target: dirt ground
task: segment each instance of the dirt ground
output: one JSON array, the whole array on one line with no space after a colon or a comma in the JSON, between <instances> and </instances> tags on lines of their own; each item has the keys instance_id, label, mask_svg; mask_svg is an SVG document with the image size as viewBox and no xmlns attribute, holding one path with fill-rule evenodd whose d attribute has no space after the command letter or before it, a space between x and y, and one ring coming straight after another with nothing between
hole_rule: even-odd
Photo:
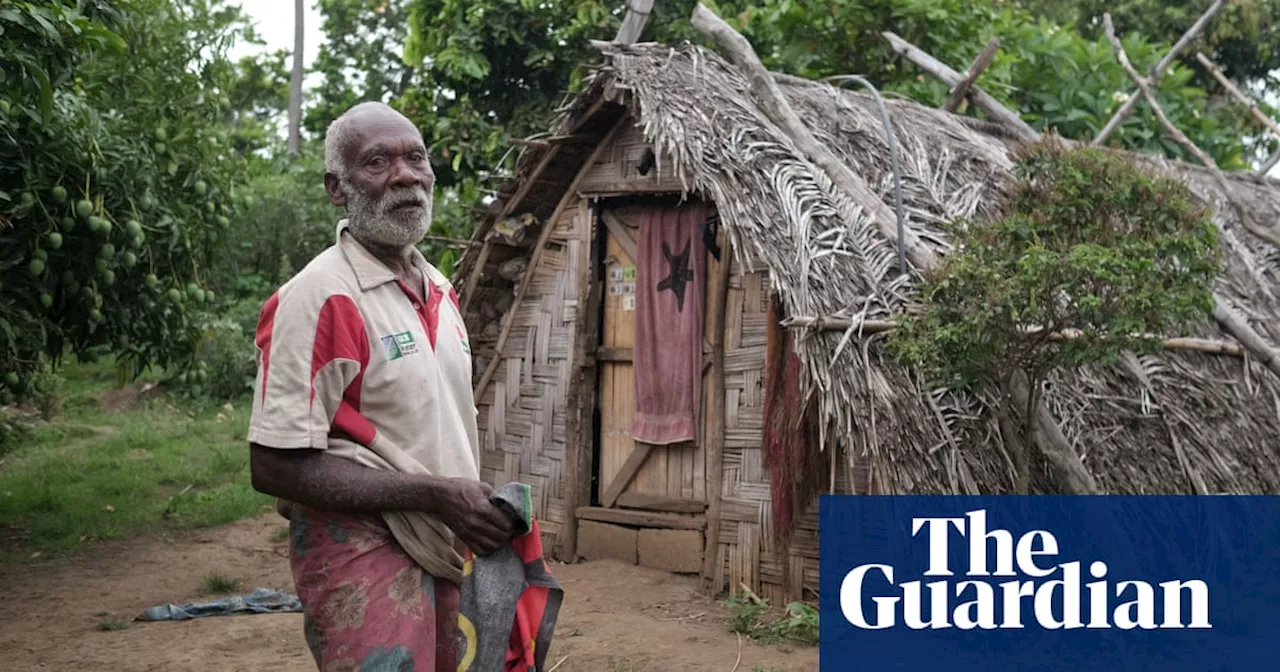
<instances>
[{"instance_id":1,"label":"dirt ground","mask_svg":"<svg viewBox=\"0 0 1280 672\"><path fill-rule=\"evenodd\" d=\"M131 619L148 606L199 601L202 578L213 571L240 580L243 591L264 587L293 591L284 542L272 543L273 534L286 524L276 516L265 516L172 539L141 539L105 545L96 554L24 565L0 565L0 658L5 669L93 670L138 672L179 669L193 670L314 671L315 667L303 640L300 614L213 617L186 622L134 623ZM557 672L797 672L817 669L817 649L787 650L739 639L727 629L728 613L720 604L698 593L695 579L609 561L550 567L564 585L565 599L548 659ZM123 630L101 631L98 625L112 619L128 624Z\"/></svg>"}]
</instances>

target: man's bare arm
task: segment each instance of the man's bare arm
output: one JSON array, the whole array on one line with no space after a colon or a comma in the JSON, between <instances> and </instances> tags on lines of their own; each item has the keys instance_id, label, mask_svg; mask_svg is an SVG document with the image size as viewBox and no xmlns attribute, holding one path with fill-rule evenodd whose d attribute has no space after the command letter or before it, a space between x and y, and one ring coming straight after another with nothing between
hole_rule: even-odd
<instances>
[{"instance_id":1,"label":"man's bare arm","mask_svg":"<svg viewBox=\"0 0 1280 672\"><path fill-rule=\"evenodd\" d=\"M510 540L511 522L487 499L492 489L486 484L471 480L402 473L371 468L312 449L278 449L251 444L250 462L253 487L258 491L309 507L341 513L376 514L386 511L418 511L437 517L454 531L477 555L486 555Z\"/></svg>"}]
</instances>

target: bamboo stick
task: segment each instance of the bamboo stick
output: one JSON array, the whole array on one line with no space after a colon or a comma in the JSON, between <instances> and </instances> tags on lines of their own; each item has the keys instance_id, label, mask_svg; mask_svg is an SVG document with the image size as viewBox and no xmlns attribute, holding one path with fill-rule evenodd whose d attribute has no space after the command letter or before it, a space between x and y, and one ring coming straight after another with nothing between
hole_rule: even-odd
<instances>
[{"instance_id":1,"label":"bamboo stick","mask_svg":"<svg viewBox=\"0 0 1280 672\"><path fill-rule=\"evenodd\" d=\"M886 31L880 34L888 41L895 52L913 63L932 76L950 86L957 86L964 77L948 66L894 33ZM1039 140L1040 134L1013 112L978 87L972 86L969 93L970 100L990 118L1008 128L1023 141L1033 142Z\"/></svg>"},{"instance_id":2,"label":"bamboo stick","mask_svg":"<svg viewBox=\"0 0 1280 672\"><path fill-rule=\"evenodd\" d=\"M1146 99L1162 126L1178 143L1195 156L1210 172L1218 188L1236 212L1241 224L1252 233L1280 249L1280 232L1258 225L1248 210L1235 196L1224 174L1218 167L1214 159L1193 142L1171 122L1153 94L1149 80L1143 77L1136 71L1115 32L1113 24L1109 13L1104 13L1104 26L1106 34L1113 47L1122 66L1139 87L1142 97Z\"/></svg>"},{"instance_id":3,"label":"bamboo stick","mask_svg":"<svg viewBox=\"0 0 1280 672\"><path fill-rule=\"evenodd\" d=\"M703 4L699 2L694 8L692 22L694 27L714 40L730 57L748 79L753 97L762 110L792 141L800 151L828 175L832 181L856 203L872 214L880 231L888 240L897 241L906 249L907 256L917 268L928 269L938 265L937 257L933 250L925 245L910 231L904 231L904 240L898 241L897 220L894 214L877 194L827 147L819 142L794 112L783 95L774 77L765 68L748 41Z\"/></svg>"},{"instance_id":4,"label":"bamboo stick","mask_svg":"<svg viewBox=\"0 0 1280 672\"><path fill-rule=\"evenodd\" d=\"M963 75L962 80L952 88L948 99L943 108L949 112L955 112L963 100L967 98L971 88L978 78L991 64L1000 46L1000 39L992 37L982 51Z\"/></svg>"},{"instance_id":5,"label":"bamboo stick","mask_svg":"<svg viewBox=\"0 0 1280 672\"><path fill-rule=\"evenodd\" d=\"M1171 64L1199 33L1203 31L1210 21L1226 5L1226 0L1216 0L1181 37L1151 71L1150 76L1152 83L1157 83ZM1121 107L1112 117L1091 143L1095 146L1102 145L1134 111L1139 95L1135 93L1129 97Z\"/></svg>"},{"instance_id":6,"label":"bamboo stick","mask_svg":"<svg viewBox=\"0 0 1280 672\"><path fill-rule=\"evenodd\" d=\"M845 331L852 328L863 333L879 333L896 330L900 326L897 322L882 320L864 320L856 323L848 318L821 317L794 317L784 321L784 326L829 331ZM1238 357L1243 356L1244 350L1240 345L1226 341L1193 337L1175 337L1160 339L1162 347L1167 350L1184 350ZM1077 330L1050 333L1049 340L1060 341L1078 340L1084 336L1084 332ZM1033 327L1024 330L1029 334L1037 333L1040 329ZM1154 338L1154 336L1145 334L1134 334L1139 338Z\"/></svg>"},{"instance_id":7,"label":"bamboo stick","mask_svg":"<svg viewBox=\"0 0 1280 672\"><path fill-rule=\"evenodd\" d=\"M577 190L578 186L596 162L601 153L610 143L615 134L626 122L627 116L619 119L604 138L595 148L579 170L573 181L565 192L552 215L545 221L539 237L533 248L530 260L515 295L512 305L502 317L502 325L498 340L494 348L495 354L486 367L474 391L474 398L479 404L503 357L503 350L509 337L521 304L531 285L545 250L546 245L559 217L568 205L578 198Z\"/></svg>"}]
</instances>

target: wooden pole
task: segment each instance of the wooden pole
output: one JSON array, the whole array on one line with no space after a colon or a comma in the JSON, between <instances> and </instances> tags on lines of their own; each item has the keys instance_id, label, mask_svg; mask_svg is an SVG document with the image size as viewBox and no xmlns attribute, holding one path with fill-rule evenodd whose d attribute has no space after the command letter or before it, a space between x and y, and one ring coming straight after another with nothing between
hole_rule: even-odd
<instances>
[{"instance_id":1,"label":"wooden pole","mask_svg":"<svg viewBox=\"0 0 1280 672\"><path fill-rule=\"evenodd\" d=\"M932 76L953 87L961 83L963 76L948 66L899 36L891 32L883 32L882 36L888 41L895 52L913 63ZM1031 142L1039 140L1040 134L1014 113L978 87L970 86L969 99L991 119L1007 127L1021 140Z\"/></svg>"},{"instance_id":2,"label":"wooden pole","mask_svg":"<svg viewBox=\"0 0 1280 672\"><path fill-rule=\"evenodd\" d=\"M627 117L624 116L617 121L608 133L591 153L563 195L552 215L544 222L542 230L533 250L529 263L517 289L512 305L502 317L502 325L498 340L495 346L493 355L475 388L474 395L476 403L480 402L503 357L503 351L520 308L521 303L527 293L542 259L546 245L561 213L578 198L578 186L596 162L604 148L608 146L614 136L625 124Z\"/></svg>"},{"instance_id":3,"label":"wooden pole","mask_svg":"<svg viewBox=\"0 0 1280 672\"><path fill-rule=\"evenodd\" d=\"M1235 211L1242 225L1253 234L1275 246L1280 249L1280 233L1268 227L1259 226L1253 218L1249 211L1236 197L1224 174L1218 167L1212 157L1194 143L1171 122L1153 94L1150 81L1139 74L1130 61L1120 41L1117 36L1109 13L1104 13L1104 29L1122 66L1139 87L1142 97L1146 99L1162 126L1175 140L1209 169L1219 190Z\"/></svg>"},{"instance_id":4,"label":"wooden pole","mask_svg":"<svg viewBox=\"0 0 1280 672\"><path fill-rule=\"evenodd\" d=\"M654 0L627 0L627 10L613 43L622 44L634 44L641 35L654 4Z\"/></svg>"},{"instance_id":5,"label":"wooden pole","mask_svg":"<svg viewBox=\"0 0 1280 672\"><path fill-rule=\"evenodd\" d=\"M944 105L944 109L950 112L955 112L963 100L967 98L971 88L978 78L991 64L1000 46L1000 40L993 36L985 47L964 74L960 82L953 87L949 97Z\"/></svg>"},{"instance_id":6,"label":"wooden pole","mask_svg":"<svg viewBox=\"0 0 1280 672\"><path fill-rule=\"evenodd\" d=\"M1256 101L1246 95L1222 73L1221 69L1201 52L1196 52L1197 59L1211 74L1239 103L1248 108L1250 112L1259 122L1270 130L1276 137L1280 138L1280 124L1263 114Z\"/></svg>"},{"instance_id":7,"label":"wooden pole","mask_svg":"<svg viewBox=\"0 0 1280 672\"><path fill-rule=\"evenodd\" d=\"M1181 37L1159 63L1151 70L1150 79L1153 84L1158 82L1168 68L1182 51L1208 24L1212 19L1226 4L1226 0L1216 0ZM1136 107L1139 96L1137 91L1130 96L1099 133L1091 143L1095 146L1102 145L1133 112Z\"/></svg>"},{"instance_id":8,"label":"wooden pole","mask_svg":"<svg viewBox=\"0 0 1280 672\"><path fill-rule=\"evenodd\" d=\"M830 179L856 203L872 215L881 233L889 240L899 242L906 250L907 255L917 268L928 269L938 264L937 255L910 231L903 232L906 240L898 241L896 216L874 191L828 148L817 140L792 109L771 73L767 71L748 41L707 7L699 2L693 10L692 21L694 27L711 38L726 52L747 78L754 98L761 109L795 144L798 150L827 174Z\"/></svg>"},{"instance_id":9,"label":"wooden pole","mask_svg":"<svg viewBox=\"0 0 1280 672\"><path fill-rule=\"evenodd\" d=\"M596 253L594 209L584 205L589 211L579 241L583 251L582 274L577 280L579 301L576 312L576 335L566 400L566 445L564 469L565 493L562 545L563 561L575 563L578 527L577 508L590 505L590 478L592 471L592 454L595 401L598 380L596 352L600 336L599 317L603 295L603 284L598 276L598 257Z\"/></svg>"},{"instance_id":10,"label":"wooden pole","mask_svg":"<svg viewBox=\"0 0 1280 672\"><path fill-rule=\"evenodd\" d=\"M716 281L707 314L713 320L710 377L705 411L701 416L708 425L706 446L708 507L702 570L702 580L713 581L718 569L720 524L724 473L723 458L726 435L725 333L727 297L733 257L729 237L724 236ZM713 594L718 594L721 586L715 585L712 589Z\"/></svg>"},{"instance_id":11,"label":"wooden pole","mask_svg":"<svg viewBox=\"0 0 1280 672\"><path fill-rule=\"evenodd\" d=\"M855 322L849 318L833 317L802 317L789 318L783 323L786 327L830 331L846 331L851 328L866 334L881 333L898 329L900 325L896 321L880 320L866 320ZM1176 337L1160 339L1163 350L1183 350L1238 357L1243 356L1244 351L1240 345L1226 341L1193 337ZM1053 341L1068 341L1081 339L1084 334L1077 330L1050 333L1049 339ZM1025 330L1029 334L1037 333L1040 329L1032 327ZM1144 334L1135 334L1136 337L1152 337Z\"/></svg>"}]
</instances>

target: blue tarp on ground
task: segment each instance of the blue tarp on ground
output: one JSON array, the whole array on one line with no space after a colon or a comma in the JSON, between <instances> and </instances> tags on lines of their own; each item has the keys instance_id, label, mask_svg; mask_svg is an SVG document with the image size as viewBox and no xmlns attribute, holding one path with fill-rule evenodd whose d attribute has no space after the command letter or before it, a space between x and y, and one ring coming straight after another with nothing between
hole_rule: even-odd
<instances>
[{"instance_id":1,"label":"blue tarp on ground","mask_svg":"<svg viewBox=\"0 0 1280 672\"><path fill-rule=\"evenodd\" d=\"M302 612L302 605L295 595L258 587L248 596L232 595L220 600L203 603L182 605L168 604L147 608L134 620L145 621L181 621L210 616L222 616L243 614L283 613Z\"/></svg>"}]
</instances>

